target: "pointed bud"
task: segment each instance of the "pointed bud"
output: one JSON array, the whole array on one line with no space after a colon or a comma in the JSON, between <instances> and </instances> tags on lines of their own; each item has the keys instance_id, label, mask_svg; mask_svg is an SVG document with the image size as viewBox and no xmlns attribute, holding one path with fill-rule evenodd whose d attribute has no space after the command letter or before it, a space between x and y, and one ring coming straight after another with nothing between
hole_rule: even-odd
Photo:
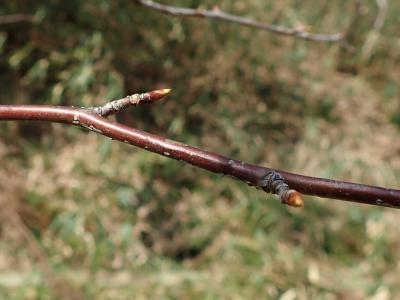
<instances>
[{"instance_id":1,"label":"pointed bud","mask_svg":"<svg viewBox=\"0 0 400 300\"><path fill-rule=\"evenodd\" d=\"M148 95L149 99L149 101L156 101L161 99L167 95L171 92L171 89L158 89L160 90L156 90L146 93Z\"/></svg>"}]
</instances>

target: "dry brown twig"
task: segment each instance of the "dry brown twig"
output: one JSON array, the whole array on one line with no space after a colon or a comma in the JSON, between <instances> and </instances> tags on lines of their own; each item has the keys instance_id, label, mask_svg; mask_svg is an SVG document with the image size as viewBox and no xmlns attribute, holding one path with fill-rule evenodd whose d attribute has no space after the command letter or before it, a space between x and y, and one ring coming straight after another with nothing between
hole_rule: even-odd
<instances>
[{"instance_id":1,"label":"dry brown twig","mask_svg":"<svg viewBox=\"0 0 400 300\"><path fill-rule=\"evenodd\" d=\"M296 207L303 206L303 198L300 193L332 199L337 199L354 202L396 208L400 208L400 190L386 188L341 181L305 176L255 165L232 159L213 152L203 150L178 142L135 129L106 119L105 116L116 113L130 105L135 105L145 102L157 101L169 93L170 89L164 89L142 94L136 94L119 100L113 101L99 108L78 108L37 105L0 105L0 120L26 120L55 122L82 127L97 133L176 160L182 161L214 173L225 174L270 193L278 194L282 203Z\"/></svg>"},{"instance_id":2,"label":"dry brown twig","mask_svg":"<svg viewBox=\"0 0 400 300\"><path fill-rule=\"evenodd\" d=\"M51 290L54 295L60 299L68 299L79 300L84 299L83 295L80 290L72 286L62 277L54 271L45 251L30 229L28 228L19 212L19 207L21 204L24 192L24 183L21 172L13 172L9 170L4 170L0 175L0 225L7 225L7 234L4 238L9 239L13 242L22 243L29 252L33 261L35 260L39 269L42 273L44 282Z\"/></svg>"},{"instance_id":3,"label":"dry brown twig","mask_svg":"<svg viewBox=\"0 0 400 300\"><path fill-rule=\"evenodd\" d=\"M223 11L216 7L212 10L196 9L187 8L163 4L149 0L133 0L138 4L143 6L172 16L185 17L191 17L215 19L234 23L253 28L270 32L276 34L287 36L289 36L300 39L318 42L340 42L343 38L343 33L327 34L311 33L298 28L290 28L278 25L259 22L252 19L230 14Z\"/></svg>"}]
</instances>

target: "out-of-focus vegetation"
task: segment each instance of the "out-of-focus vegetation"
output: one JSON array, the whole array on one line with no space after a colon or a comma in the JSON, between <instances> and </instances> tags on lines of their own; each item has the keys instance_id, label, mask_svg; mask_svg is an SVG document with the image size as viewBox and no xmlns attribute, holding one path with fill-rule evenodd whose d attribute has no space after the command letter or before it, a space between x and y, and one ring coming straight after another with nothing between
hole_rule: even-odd
<instances>
[{"instance_id":1,"label":"out-of-focus vegetation","mask_svg":"<svg viewBox=\"0 0 400 300\"><path fill-rule=\"evenodd\" d=\"M33 21L0 25L0 104L42 104L91 106L132 93L170 86L175 90L168 99L155 105L135 108L116 116L120 122L246 161L311 175L350 180L398 188L400 181L400 95L400 3L391 0L385 25L380 32L374 32L372 24L377 10L375 1L362 1L366 19L354 28L348 28L354 18L354 5L348 1L216 1L212 0L168 1L173 4L193 7L218 5L226 11L264 21L290 26L306 25L309 30L317 32L359 31L363 37L348 64L337 44L322 44L297 40L217 21L172 18L138 6L129 0L45 1L13 0L0 3L0 15L23 13L33 15ZM277 200L245 185L75 128L54 124L8 122L0 124L0 192L1 208L0 271L0 297L10 299L86 298L91 299L220 299L396 299L400 297L398 211L307 197L306 209L293 209L279 204Z\"/></svg>"}]
</instances>

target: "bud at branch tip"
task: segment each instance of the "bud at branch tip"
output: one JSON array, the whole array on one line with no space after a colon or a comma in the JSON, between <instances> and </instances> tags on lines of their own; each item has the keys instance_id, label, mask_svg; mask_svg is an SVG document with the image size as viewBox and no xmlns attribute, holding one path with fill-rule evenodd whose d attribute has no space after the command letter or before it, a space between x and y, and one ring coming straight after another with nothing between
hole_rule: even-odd
<instances>
[{"instance_id":1,"label":"bud at branch tip","mask_svg":"<svg viewBox=\"0 0 400 300\"><path fill-rule=\"evenodd\" d=\"M156 101L161 99L167 95L173 90L171 89L158 89L160 90L156 90L146 93L149 97L149 100L152 101Z\"/></svg>"}]
</instances>

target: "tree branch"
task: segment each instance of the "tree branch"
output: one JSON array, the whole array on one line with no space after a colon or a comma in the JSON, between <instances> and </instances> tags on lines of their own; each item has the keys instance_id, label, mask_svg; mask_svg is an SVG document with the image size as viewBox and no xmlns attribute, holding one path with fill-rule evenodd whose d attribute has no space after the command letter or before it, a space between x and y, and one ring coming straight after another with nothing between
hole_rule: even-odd
<instances>
[{"instance_id":1,"label":"tree branch","mask_svg":"<svg viewBox=\"0 0 400 300\"><path fill-rule=\"evenodd\" d=\"M114 108L109 111L105 108L107 104L102 109L96 108L81 108L35 105L0 105L0 120L23 120L55 122L83 127L97 133L179 161L185 162L211 172L228 175L264 191L274 193L280 196L283 203L293 206L303 206L303 200L300 193L321 197L395 208L400 208L400 190L392 189L341 181L305 176L255 165L232 159L213 152L203 150L178 142L132 128L106 119L101 115L107 115L106 111L118 112ZM158 100L169 92L168 90L160 90L125 98L146 99L150 101Z\"/></svg>"},{"instance_id":2,"label":"tree branch","mask_svg":"<svg viewBox=\"0 0 400 300\"><path fill-rule=\"evenodd\" d=\"M152 9L172 16L205 18L216 19L239 24L245 26L262 30L281 35L289 36L300 39L319 42L336 42L341 41L343 37L342 33L328 34L320 34L307 32L301 29L294 28L290 28L278 25L263 23L247 18L231 14L224 12L217 8L211 10L195 9L166 5L149 0L133 0L138 4Z\"/></svg>"}]
</instances>

